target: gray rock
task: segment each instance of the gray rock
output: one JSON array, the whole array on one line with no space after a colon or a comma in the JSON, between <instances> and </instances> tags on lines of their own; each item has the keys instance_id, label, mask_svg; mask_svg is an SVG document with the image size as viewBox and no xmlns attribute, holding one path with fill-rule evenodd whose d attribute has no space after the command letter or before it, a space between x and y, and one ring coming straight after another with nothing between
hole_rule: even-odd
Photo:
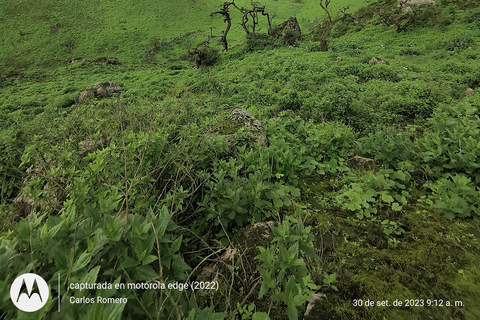
<instances>
[{"instance_id":1,"label":"gray rock","mask_svg":"<svg viewBox=\"0 0 480 320\"><path fill-rule=\"evenodd\" d=\"M82 102L92 97L94 97L94 91L90 88L85 88L84 90L79 93L79 102Z\"/></svg>"},{"instance_id":2,"label":"gray rock","mask_svg":"<svg viewBox=\"0 0 480 320\"><path fill-rule=\"evenodd\" d=\"M377 57L373 57L369 62L369 63L374 64L389 64L384 60L382 59Z\"/></svg>"},{"instance_id":3,"label":"gray rock","mask_svg":"<svg viewBox=\"0 0 480 320\"><path fill-rule=\"evenodd\" d=\"M261 142L264 147L268 146L268 142L266 134L260 121L255 118L250 112L245 109L234 109L229 116L225 117L223 121L219 125L219 132L227 135L231 135L237 132L242 132L245 136L249 136L256 142Z\"/></svg>"},{"instance_id":4,"label":"gray rock","mask_svg":"<svg viewBox=\"0 0 480 320\"><path fill-rule=\"evenodd\" d=\"M313 294L307 306L306 311L304 315L303 320L316 320L325 319L325 317L323 316L318 302L326 298L327 297L323 294Z\"/></svg>"},{"instance_id":5,"label":"gray rock","mask_svg":"<svg viewBox=\"0 0 480 320\"><path fill-rule=\"evenodd\" d=\"M292 16L291 18L272 30L271 33L272 36L278 39L283 37L285 45L292 45L301 38L301 31L297 20L295 16Z\"/></svg>"},{"instance_id":6,"label":"gray rock","mask_svg":"<svg viewBox=\"0 0 480 320\"><path fill-rule=\"evenodd\" d=\"M418 4L433 4L433 6L436 2L433 0L397 0L397 6L409 5Z\"/></svg>"},{"instance_id":7,"label":"gray rock","mask_svg":"<svg viewBox=\"0 0 480 320\"><path fill-rule=\"evenodd\" d=\"M124 90L119 85L114 82L108 81L110 82L104 82L106 83L99 82L94 85L94 89L95 89L97 95L104 97L107 95L107 92L111 92L120 93Z\"/></svg>"},{"instance_id":8,"label":"gray rock","mask_svg":"<svg viewBox=\"0 0 480 320\"><path fill-rule=\"evenodd\" d=\"M106 97L107 93L107 91L106 89L108 85L105 83L104 83L99 82L95 84L94 87L96 94L102 97Z\"/></svg>"},{"instance_id":9,"label":"gray rock","mask_svg":"<svg viewBox=\"0 0 480 320\"><path fill-rule=\"evenodd\" d=\"M411 6L413 5L417 5L428 4L434 5L436 4L434 0L397 0L397 7L400 7L401 9L401 13L406 13L411 12L413 11Z\"/></svg>"},{"instance_id":10,"label":"gray rock","mask_svg":"<svg viewBox=\"0 0 480 320\"><path fill-rule=\"evenodd\" d=\"M106 82L106 90L109 91L117 93L121 93L123 91L122 87L117 84L114 82L108 81L110 82Z\"/></svg>"},{"instance_id":11,"label":"gray rock","mask_svg":"<svg viewBox=\"0 0 480 320\"><path fill-rule=\"evenodd\" d=\"M84 58L73 58L68 61L71 64L77 63L79 62L83 64L88 62L88 59Z\"/></svg>"}]
</instances>

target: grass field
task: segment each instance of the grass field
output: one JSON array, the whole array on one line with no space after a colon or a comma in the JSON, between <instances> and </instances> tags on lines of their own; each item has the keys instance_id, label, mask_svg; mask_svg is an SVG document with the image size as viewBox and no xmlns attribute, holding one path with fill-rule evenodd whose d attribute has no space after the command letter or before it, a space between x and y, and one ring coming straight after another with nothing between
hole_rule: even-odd
<instances>
[{"instance_id":1,"label":"grass field","mask_svg":"<svg viewBox=\"0 0 480 320\"><path fill-rule=\"evenodd\" d=\"M235 12L228 53L205 51L218 59L197 69L187 50L206 38L196 35L175 41L146 57L145 50L191 31L219 34L226 27L220 16L209 16L223 1L113 1L11 1L0 9L0 215L0 312L2 319L273 319L301 319L313 294L325 294L327 298L317 303L314 319L479 319L480 239L480 108L480 10L477 1L444 0L415 12L420 17L402 33L384 20L402 17L395 9L396 1L354 2L352 13L365 6L356 17L364 26L348 20L333 26L326 52L318 51L320 34L308 35L324 16L316 1L269 1L264 4L277 25L295 14L305 37L291 46L265 36L247 40ZM11 282L26 271L41 274L51 287L51 296L42 310L29 314L17 310L8 296ZM185 282L216 279L218 291L71 289L69 283ZM268 143L259 143L247 125L240 130L226 118L237 108L247 109L262 124ZM99 82L113 81L123 88L122 94L111 93L79 101L79 92ZM74 304L70 299L101 297L128 298L127 304ZM273 233L265 237L251 225L274 220ZM61 313L57 313L57 274L61 274ZM347 1L331 2L332 11L347 5ZM95 60L103 57L119 58L111 64ZM69 59L83 57L89 62L67 63ZM260 33L268 32L260 17ZM212 40L211 47L220 51L221 45ZM403 301L403 307L392 305L395 300ZM376 306L368 307L364 302L373 300Z\"/></svg>"},{"instance_id":2,"label":"grass field","mask_svg":"<svg viewBox=\"0 0 480 320\"><path fill-rule=\"evenodd\" d=\"M123 61L134 63L143 63L145 50L152 47L151 42L155 40L168 40L191 31L198 31L208 35L213 29L213 34L219 36L224 27L221 17L210 17L210 13L217 10L222 1L201 0L161 1L147 0L136 2L123 0L109 1L48 1L10 1L8 6L0 7L0 19L2 23L2 30L0 54L0 62L4 73L15 68L28 69L32 64L36 67L57 65L64 63L72 58L81 57L91 59L107 56L114 56ZM262 2L270 14L276 17L272 20L278 24L296 14L304 31L311 26L310 21L323 17L323 12L315 1L296 4L287 0ZM237 44L244 41L243 29L239 26L240 14L232 15L234 26L230 33L232 41ZM345 4L335 1L331 6L333 12ZM361 7L363 1L357 1L351 7L352 12ZM249 1L237 1L238 6L249 6ZM264 32L267 25L264 21Z\"/></svg>"}]
</instances>

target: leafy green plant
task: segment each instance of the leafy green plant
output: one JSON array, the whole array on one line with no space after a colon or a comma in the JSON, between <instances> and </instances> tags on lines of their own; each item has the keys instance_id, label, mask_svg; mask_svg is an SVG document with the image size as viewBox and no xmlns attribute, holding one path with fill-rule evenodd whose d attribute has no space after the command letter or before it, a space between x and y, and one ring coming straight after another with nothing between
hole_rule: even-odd
<instances>
[{"instance_id":1,"label":"leafy green plant","mask_svg":"<svg viewBox=\"0 0 480 320\"><path fill-rule=\"evenodd\" d=\"M415 162L418 158L416 150L416 147L409 137L402 132L391 128L383 127L367 137L360 138L355 142L356 148L356 153L366 157L372 158L380 162L385 166L392 167L398 167L398 164L405 161Z\"/></svg>"},{"instance_id":2,"label":"leafy green plant","mask_svg":"<svg viewBox=\"0 0 480 320\"><path fill-rule=\"evenodd\" d=\"M361 219L364 217L370 218L372 214L376 214L380 208L387 206L394 211L402 211L402 206L408 203L409 194L406 189L407 185L411 178L410 174L406 171L400 170L382 169L375 174L369 173L363 177L361 182L347 184L340 192L336 198L338 204L344 209L356 212L357 217Z\"/></svg>"},{"instance_id":3,"label":"leafy green plant","mask_svg":"<svg viewBox=\"0 0 480 320\"><path fill-rule=\"evenodd\" d=\"M336 291L338 291L338 289L335 284L336 282L336 273L330 273L332 274L324 273L323 278L323 285L332 289Z\"/></svg>"},{"instance_id":4,"label":"leafy green plant","mask_svg":"<svg viewBox=\"0 0 480 320\"><path fill-rule=\"evenodd\" d=\"M460 103L454 107L444 107L436 111L434 115L430 120L432 127L432 131L419 141L420 155L425 166L426 172L433 177L440 178L445 173L467 173L478 184L480 181L479 161L480 157L480 134L478 130L480 123L476 108L467 103Z\"/></svg>"},{"instance_id":5,"label":"leafy green plant","mask_svg":"<svg viewBox=\"0 0 480 320\"><path fill-rule=\"evenodd\" d=\"M445 41L444 44L443 44L448 51L454 51L463 50L467 48L472 45L474 41L471 37L467 36L458 36Z\"/></svg>"},{"instance_id":6,"label":"leafy green plant","mask_svg":"<svg viewBox=\"0 0 480 320\"><path fill-rule=\"evenodd\" d=\"M246 168L234 158L231 158L227 161L221 160L215 165L215 169L212 175L212 179L205 183L205 187L209 192L205 196L200 204L200 212L206 212L205 221L210 222L217 226L220 224L229 231L231 227L242 226L249 221L253 220L258 221L262 221L271 216L273 209L292 205L291 198L300 196L298 188L285 184L281 181L274 182L270 182L266 179L271 179L273 175L270 174L266 163L260 164L251 163ZM251 153L247 152L243 157L250 158Z\"/></svg>"},{"instance_id":7,"label":"leafy green plant","mask_svg":"<svg viewBox=\"0 0 480 320\"><path fill-rule=\"evenodd\" d=\"M480 190L472 182L470 178L463 174L457 174L441 178L434 182L425 185L433 191L431 198L434 202L432 207L440 209L444 212L444 216L448 219L471 217L472 216L476 217L480 216Z\"/></svg>"},{"instance_id":8,"label":"leafy green plant","mask_svg":"<svg viewBox=\"0 0 480 320\"><path fill-rule=\"evenodd\" d=\"M399 236L405 233L404 229L400 227L400 224L395 221L391 221L387 219L388 220L383 220L381 223L381 227L383 232L387 237L389 243L391 243L395 245L399 244L400 242L401 241L397 240L395 236Z\"/></svg>"},{"instance_id":9,"label":"leafy green plant","mask_svg":"<svg viewBox=\"0 0 480 320\"><path fill-rule=\"evenodd\" d=\"M274 234L273 245L267 248L259 246L260 254L254 258L262 262L258 269L263 280L258 297L261 298L266 294L270 294L272 299L280 301L287 305L287 313L290 320L294 320L298 319L298 313L297 308L309 300L311 295L319 287L313 283L305 264L306 259L318 260L319 258L313 248L315 238L310 232L311 227L304 227L303 223L301 219L297 220L287 216L283 223L277 227L272 228Z\"/></svg>"},{"instance_id":10,"label":"leafy green plant","mask_svg":"<svg viewBox=\"0 0 480 320\"><path fill-rule=\"evenodd\" d=\"M2 285L8 284L18 274L34 270L48 280L52 288L56 288L57 272L68 288L70 283L107 283L158 281L162 282L168 279L186 280L189 267L178 253L182 242L182 237L175 237L174 232L177 228L171 219L172 216L165 207L157 212L150 210L147 215L135 214L130 217L114 216L89 206L78 208L69 200L60 216L51 216L47 218L34 212L19 223L16 241L2 240L2 246L6 245L5 241L9 242L11 249L7 252L2 250L1 257L3 262L2 279L6 280ZM62 301L67 301L72 297L84 296L89 298L98 296L135 299L143 309L141 313L150 318L159 311L166 319L175 318L183 313L176 307L173 299L185 299L172 290L163 296L154 297L151 290L146 291L139 297L135 291L119 290L102 291L103 289L80 291L70 289L62 293ZM87 320L93 310L82 304L65 304L62 308L63 315L73 317L81 313ZM137 315L139 311L132 306L121 304L121 309L114 318L108 316L108 319L119 319L121 314ZM172 313L163 308L157 309L155 303L170 304ZM22 256L25 251L29 252L29 265L24 265ZM56 312L56 304L52 304L45 312ZM9 307L4 312L11 315L17 312ZM107 316L108 308L95 311ZM131 245L122 246L123 242Z\"/></svg>"},{"instance_id":11,"label":"leafy green plant","mask_svg":"<svg viewBox=\"0 0 480 320\"><path fill-rule=\"evenodd\" d=\"M241 308L239 310L239 312L242 317L241 319L244 320L250 319L253 320L270 320L270 318L267 313L263 312L255 311L255 305L256 304L252 303L248 305L245 305ZM241 306L239 304L238 307L240 307Z\"/></svg>"}]
</instances>

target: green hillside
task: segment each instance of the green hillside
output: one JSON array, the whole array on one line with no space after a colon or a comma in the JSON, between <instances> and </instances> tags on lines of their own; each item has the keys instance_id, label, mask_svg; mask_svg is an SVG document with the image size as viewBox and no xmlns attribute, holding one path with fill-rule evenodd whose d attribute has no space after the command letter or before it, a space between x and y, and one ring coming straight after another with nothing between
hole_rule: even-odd
<instances>
[{"instance_id":1,"label":"green hillside","mask_svg":"<svg viewBox=\"0 0 480 320\"><path fill-rule=\"evenodd\" d=\"M227 37L229 51L223 52L219 37L226 26L221 15L209 16L224 2L218 1L47 1L11 1L0 7L0 290L0 319L251 319L255 320L334 319L480 319L480 268L480 87L480 3L476 1L438 0L435 5L416 5L403 12L394 1L357 1L326 35L329 23L317 1L268 1L264 3L275 27L295 15L303 36L289 46L276 28L269 31L266 19L259 14L257 33L247 35L240 24L242 13L231 6L232 27ZM30 313L19 310L10 295L13 281L23 273L36 273L48 283L50 296L39 310ZM328 7L334 21L349 1L333 1ZM238 8L252 9L250 1L238 2ZM292 28L285 37L296 35Z\"/></svg>"},{"instance_id":2,"label":"green hillside","mask_svg":"<svg viewBox=\"0 0 480 320\"><path fill-rule=\"evenodd\" d=\"M161 40L166 41L191 31L197 31L209 35L212 27L214 34L219 36L224 27L221 17L210 17L210 13L217 10L222 1L204 0L157 1L153 0L133 1L120 0L98 1L91 0L81 1L11 1L0 8L0 21L2 21L2 30L0 54L0 64L4 72L17 68L28 69L32 64L36 67L57 65L65 62L72 58L83 57L90 59L106 56L113 56L130 63L143 63L144 51L152 47L151 42ZM263 1L268 13L275 16L273 22L280 23L293 15L297 16L302 28L306 29L311 26L310 21L323 17L323 12L316 2L295 4L289 0ZM239 42L244 40L243 29L236 24L231 31L232 40ZM365 1L357 1L351 7L352 12L361 7ZM330 5L335 12L344 3L336 2ZM238 1L237 6L248 6L250 1ZM238 22L241 14L234 14L233 18Z\"/></svg>"}]
</instances>

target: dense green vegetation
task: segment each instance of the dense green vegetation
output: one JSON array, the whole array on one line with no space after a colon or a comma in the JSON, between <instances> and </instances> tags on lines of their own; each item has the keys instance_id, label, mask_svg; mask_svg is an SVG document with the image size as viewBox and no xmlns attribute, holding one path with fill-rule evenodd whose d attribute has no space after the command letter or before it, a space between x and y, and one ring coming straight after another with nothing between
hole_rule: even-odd
<instances>
[{"instance_id":1,"label":"dense green vegetation","mask_svg":"<svg viewBox=\"0 0 480 320\"><path fill-rule=\"evenodd\" d=\"M319 51L324 12L315 2L282 0L262 2L277 25L295 14L304 37L291 47L267 35L267 21L260 15L258 34L247 36L239 24L242 13L233 10L228 53L217 40L225 26L220 16L209 17L220 5L213 1L144 1L64 2L12 1L0 9L3 30L0 48L0 277L2 319L301 319L313 294L323 294L309 319L480 319L480 268L480 97L477 91L480 83L480 7L478 1L438 0L436 5L415 6L411 12L401 12L394 1L356 2L330 31L327 51ZM28 272L38 273L50 284L51 296L44 308L29 314L17 310L10 300L9 287L16 276ZM71 289L70 283L156 283L216 281L219 290L137 289ZM79 92L99 82L117 82L124 91L79 101ZM261 122L267 142L252 127L230 121L228 117L234 109L246 109ZM129 298L126 304L74 304L71 298L98 297ZM342 17L338 12L348 1L331 2L331 16ZM61 312L57 312L58 272L61 277ZM389 301L389 306L365 306L366 301ZM193 68L201 54L203 62L198 70ZM211 31L216 38L204 43ZM403 306L392 306L395 300L403 301ZM249 1L236 5L250 7Z\"/></svg>"}]
</instances>

